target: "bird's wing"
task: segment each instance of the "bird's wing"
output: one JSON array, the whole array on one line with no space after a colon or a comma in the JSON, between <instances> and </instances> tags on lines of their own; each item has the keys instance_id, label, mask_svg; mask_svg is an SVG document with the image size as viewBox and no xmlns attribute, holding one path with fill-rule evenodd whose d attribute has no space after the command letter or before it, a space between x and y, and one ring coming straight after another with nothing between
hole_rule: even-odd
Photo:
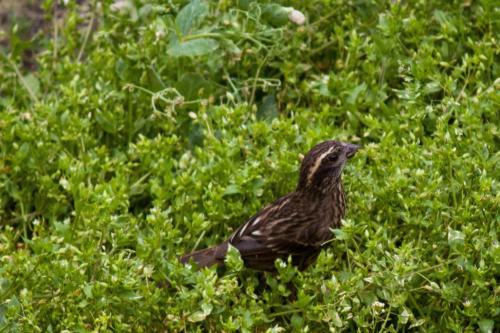
<instances>
[{"instance_id":1,"label":"bird's wing","mask_svg":"<svg viewBox=\"0 0 500 333\"><path fill-rule=\"evenodd\" d=\"M279 199L252 217L244 224L237 229L229 239L230 244L236 247L239 251L243 259L251 257L253 259L257 258L262 261L269 260L273 261L278 257L296 254L301 254L318 247L317 243L312 241L308 235L314 232L313 214L310 210L299 207L301 200L297 200L294 193L293 193Z\"/></svg>"}]
</instances>

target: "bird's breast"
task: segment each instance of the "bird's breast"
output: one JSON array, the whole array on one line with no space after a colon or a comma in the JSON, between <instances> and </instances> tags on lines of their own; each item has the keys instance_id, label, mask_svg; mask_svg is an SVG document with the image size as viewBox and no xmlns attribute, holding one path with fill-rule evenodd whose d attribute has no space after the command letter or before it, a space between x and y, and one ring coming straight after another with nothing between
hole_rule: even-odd
<instances>
[{"instance_id":1,"label":"bird's breast","mask_svg":"<svg viewBox=\"0 0 500 333\"><path fill-rule=\"evenodd\" d=\"M330 197L322 201L321 205L317 208L318 219L320 222L320 226L317 230L318 234L318 239L322 242L326 241L332 238L332 234L331 229L340 228L341 226L341 221L345 215L345 199L343 191L337 191L332 193Z\"/></svg>"}]
</instances>

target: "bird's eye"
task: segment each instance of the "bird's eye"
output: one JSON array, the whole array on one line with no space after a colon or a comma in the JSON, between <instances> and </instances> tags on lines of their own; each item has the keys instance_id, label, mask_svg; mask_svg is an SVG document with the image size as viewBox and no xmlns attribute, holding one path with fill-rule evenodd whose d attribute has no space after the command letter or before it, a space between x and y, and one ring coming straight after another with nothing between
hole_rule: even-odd
<instances>
[{"instance_id":1,"label":"bird's eye","mask_svg":"<svg viewBox=\"0 0 500 333\"><path fill-rule=\"evenodd\" d=\"M338 155L336 154L331 154L328 156L328 160L331 162L335 162L338 158Z\"/></svg>"}]
</instances>

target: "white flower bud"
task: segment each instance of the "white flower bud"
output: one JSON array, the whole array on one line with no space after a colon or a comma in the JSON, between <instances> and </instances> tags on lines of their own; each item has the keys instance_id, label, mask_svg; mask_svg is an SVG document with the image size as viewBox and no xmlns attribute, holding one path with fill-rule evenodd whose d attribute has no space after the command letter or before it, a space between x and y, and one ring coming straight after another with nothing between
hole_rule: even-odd
<instances>
[{"instance_id":1,"label":"white flower bud","mask_svg":"<svg viewBox=\"0 0 500 333\"><path fill-rule=\"evenodd\" d=\"M304 14L301 12L297 10L293 9L293 10L289 12L288 17L290 21L298 25L302 25L304 24L306 19Z\"/></svg>"},{"instance_id":2,"label":"white flower bud","mask_svg":"<svg viewBox=\"0 0 500 333\"><path fill-rule=\"evenodd\" d=\"M164 30L157 30L155 33L155 35L156 39L160 39L164 38L166 34Z\"/></svg>"},{"instance_id":3,"label":"white flower bud","mask_svg":"<svg viewBox=\"0 0 500 333\"><path fill-rule=\"evenodd\" d=\"M111 11L115 11L116 12L121 11L130 7L128 0L118 0L111 4L110 9Z\"/></svg>"}]
</instances>

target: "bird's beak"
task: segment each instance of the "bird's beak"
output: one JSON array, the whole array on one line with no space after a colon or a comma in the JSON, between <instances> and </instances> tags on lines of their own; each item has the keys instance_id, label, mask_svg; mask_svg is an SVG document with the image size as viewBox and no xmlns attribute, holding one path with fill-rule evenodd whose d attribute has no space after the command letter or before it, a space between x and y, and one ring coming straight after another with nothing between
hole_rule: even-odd
<instances>
[{"instance_id":1,"label":"bird's beak","mask_svg":"<svg viewBox=\"0 0 500 333\"><path fill-rule=\"evenodd\" d=\"M347 158L350 158L354 156L357 151L360 147L361 146L349 143L347 143L346 142L344 150L345 148Z\"/></svg>"}]
</instances>

